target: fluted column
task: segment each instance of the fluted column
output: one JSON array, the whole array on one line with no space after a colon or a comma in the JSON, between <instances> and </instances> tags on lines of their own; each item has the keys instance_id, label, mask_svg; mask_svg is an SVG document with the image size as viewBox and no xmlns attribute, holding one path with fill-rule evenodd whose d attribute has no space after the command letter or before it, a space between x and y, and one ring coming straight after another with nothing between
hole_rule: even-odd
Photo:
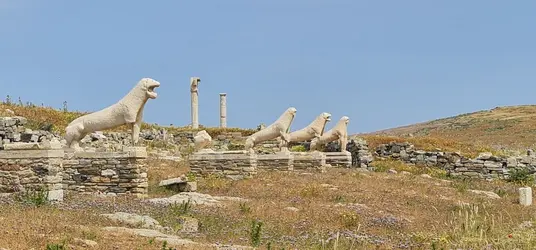
<instances>
[{"instance_id":1,"label":"fluted column","mask_svg":"<svg viewBox=\"0 0 536 250\"><path fill-rule=\"evenodd\" d=\"M220 126L221 128L225 128L227 127L226 114L226 93L220 93Z\"/></svg>"},{"instance_id":2,"label":"fluted column","mask_svg":"<svg viewBox=\"0 0 536 250\"><path fill-rule=\"evenodd\" d=\"M198 114L198 86L200 82L200 78L198 77L191 77L190 87L191 95L191 120L192 128L196 129L199 127Z\"/></svg>"}]
</instances>

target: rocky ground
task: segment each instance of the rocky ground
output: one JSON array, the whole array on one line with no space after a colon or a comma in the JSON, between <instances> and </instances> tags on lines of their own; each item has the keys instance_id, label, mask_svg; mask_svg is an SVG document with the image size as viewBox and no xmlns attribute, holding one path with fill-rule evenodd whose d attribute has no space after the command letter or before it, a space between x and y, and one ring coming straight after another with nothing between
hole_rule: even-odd
<instances>
[{"instance_id":1,"label":"rocky ground","mask_svg":"<svg viewBox=\"0 0 536 250\"><path fill-rule=\"evenodd\" d=\"M312 172L264 172L252 179L234 181L213 177L198 179L198 192L178 193L157 186L160 180L179 176L189 168L175 161L153 161L150 172L150 197L144 199L121 197L102 197L94 195L69 195L62 204L28 205L9 196L0 197L0 249L44 249L48 245L64 245L72 249L162 249L164 244L172 249L245 249L255 246L261 249L372 249L441 249L470 249L532 249L536 244L535 229L533 225L535 206L523 207L517 204L517 185L500 181L464 181L456 179L445 179L441 174L412 167L403 167L398 163L382 167L382 172L366 172L354 169L328 169L326 173Z\"/></svg>"}]
</instances>

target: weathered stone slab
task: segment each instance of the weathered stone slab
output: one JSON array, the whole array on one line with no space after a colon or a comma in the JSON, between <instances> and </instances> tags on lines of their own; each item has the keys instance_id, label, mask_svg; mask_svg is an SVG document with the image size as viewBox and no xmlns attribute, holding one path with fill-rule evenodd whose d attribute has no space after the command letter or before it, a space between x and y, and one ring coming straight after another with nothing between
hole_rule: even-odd
<instances>
[{"instance_id":1,"label":"weathered stone slab","mask_svg":"<svg viewBox=\"0 0 536 250\"><path fill-rule=\"evenodd\" d=\"M291 154L293 158L293 170L318 169L320 169L326 165L326 157L325 153L317 151L313 151L311 152L292 152Z\"/></svg>"},{"instance_id":2,"label":"weathered stone slab","mask_svg":"<svg viewBox=\"0 0 536 250\"><path fill-rule=\"evenodd\" d=\"M96 152L80 151L66 150L70 157L83 158L90 158L88 159L95 158L147 158L147 152L145 147L124 147L121 152Z\"/></svg>"},{"instance_id":3,"label":"weathered stone slab","mask_svg":"<svg viewBox=\"0 0 536 250\"><path fill-rule=\"evenodd\" d=\"M189 182L187 178L185 176L181 176L181 177L164 180L162 180L159 184L160 187L165 187L171 190L178 192L192 192L197 191L197 182Z\"/></svg>"},{"instance_id":4,"label":"weathered stone slab","mask_svg":"<svg viewBox=\"0 0 536 250\"><path fill-rule=\"evenodd\" d=\"M0 150L0 159L25 159L46 158L61 158L65 155L63 150L41 150L37 149L35 150Z\"/></svg>"},{"instance_id":5,"label":"weathered stone slab","mask_svg":"<svg viewBox=\"0 0 536 250\"><path fill-rule=\"evenodd\" d=\"M235 179L249 178L257 173L257 154L250 154L246 151L201 151L190 155L188 159L190 166L192 172L199 175L206 175L213 174Z\"/></svg>"},{"instance_id":6,"label":"weathered stone slab","mask_svg":"<svg viewBox=\"0 0 536 250\"><path fill-rule=\"evenodd\" d=\"M274 154L267 154L257 155L257 165L259 169L270 170L277 170L290 171L294 170L293 163L294 158L292 152L278 152Z\"/></svg>"},{"instance_id":7,"label":"weathered stone slab","mask_svg":"<svg viewBox=\"0 0 536 250\"><path fill-rule=\"evenodd\" d=\"M328 164L334 167L341 167L350 168L352 165L352 157L350 152L344 151L346 152L325 152L326 162L326 164Z\"/></svg>"},{"instance_id":8,"label":"weathered stone slab","mask_svg":"<svg viewBox=\"0 0 536 250\"><path fill-rule=\"evenodd\" d=\"M26 143L22 142L20 143L12 143L4 145L4 150L36 150L40 149L40 147L39 143Z\"/></svg>"}]
</instances>

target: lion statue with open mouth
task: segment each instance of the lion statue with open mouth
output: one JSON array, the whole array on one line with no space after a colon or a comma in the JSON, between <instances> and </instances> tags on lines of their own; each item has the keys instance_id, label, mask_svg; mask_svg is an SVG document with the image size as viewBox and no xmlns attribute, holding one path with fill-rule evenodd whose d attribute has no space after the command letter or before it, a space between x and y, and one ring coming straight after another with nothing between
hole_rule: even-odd
<instances>
[{"instance_id":1,"label":"lion statue with open mouth","mask_svg":"<svg viewBox=\"0 0 536 250\"><path fill-rule=\"evenodd\" d=\"M158 81L148 78L142 78L131 91L118 102L106 108L99 111L82 116L72 121L66 128L66 133L65 138L67 142L67 147L72 148L76 150L80 150L79 142L88 134L94 132L114 128L123 125L128 124L132 126L132 143L137 144L142 121L143 111L145 105L148 99L156 99L157 93L153 90L161 85Z\"/></svg>"}]
</instances>

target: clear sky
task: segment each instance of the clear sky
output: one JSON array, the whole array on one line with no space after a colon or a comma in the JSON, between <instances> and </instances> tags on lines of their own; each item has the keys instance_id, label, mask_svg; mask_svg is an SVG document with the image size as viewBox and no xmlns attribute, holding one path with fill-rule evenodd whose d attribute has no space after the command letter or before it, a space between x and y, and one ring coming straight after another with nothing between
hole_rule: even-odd
<instances>
[{"instance_id":1,"label":"clear sky","mask_svg":"<svg viewBox=\"0 0 536 250\"><path fill-rule=\"evenodd\" d=\"M253 128L262 122L270 125L287 107L294 106L298 111L291 130L303 128L322 112L330 112L333 116L330 129L342 115L350 116L349 133L367 132L506 105L532 104L536 102L536 0L470 0L431 1L427 0L382 1L338 0L280 0L260 1L244 0L146 1L0 0L0 97L11 96L38 104L42 103L59 108L67 101L70 109L94 111L115 103L143 77L151 77L161 82L158 99L146 103L145 122L163 124L186 125L190 123L189 77L198 76L202 79L199 88L199 121L206 126L219 126L219 92L228 93L228 126Z\"/></svg>"}]
</instances>

